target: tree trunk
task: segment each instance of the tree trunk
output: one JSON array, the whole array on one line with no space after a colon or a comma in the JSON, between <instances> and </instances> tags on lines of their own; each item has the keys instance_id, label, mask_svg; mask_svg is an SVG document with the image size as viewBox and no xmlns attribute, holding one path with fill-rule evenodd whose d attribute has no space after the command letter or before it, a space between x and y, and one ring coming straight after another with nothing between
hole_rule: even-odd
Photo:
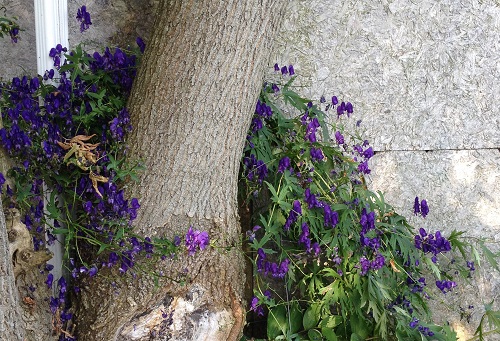
<instances>
[{"instance_id":1,"label":"tree trunk","mask_svg":"<svg viewBox=\"0 0 500 341\"><path fill-rule=\"evenodd\" d=\"M24 326L22 326L21 310L20 309L18 292L16 287L14 273L12 264L12 260L10 256L7 228L1 200L0 201L0 293L0 335L2 335L2 339L9 340L24 340Z\"/></svg>"},{"instance_id":2,"label":"tree trunk","mask_svg":"<svg viewBox=\"0 0 500 341\"><path fill-rule=\"evenodd\" d=\"M51 257L45 250L34 252L32 238L25 225L21 223L19 212L14 209L4 208L0 197L0 340L24 341L55 340L56 336L52 332L52 317L47 302L52 292L45 284L46 274L38 268L43 265ZM4 175L6 170L12 166L4 152L0 149L0 170Z\"/></svg>"},{"instance_id":3,"label":"tree trunk","mask_svg":"<svg viewBox=\"0 0 500 341\"><path fill-rule=\"evenodd\" d=\"M162 1L159 7L154 32L146 51L129 103L134 131L130 139L130 159L142 159L146 167L138 183L130 184L128 192L139 199L141 208L135 224L137 232L146 236L183 237L191 224L196 229L208 231L214 246L193 256L180 255L179 259L162 261L156 266L170 276L185 278L184 286L166 280L156 287L147 275L135 278L114 276L112 286L109 279L101 276L82 285L82 295L79 317L79 340L238 340L244 324L245 306L242 296L244 280L243 257L240 247L241 232L237 210L237 181L240 158L274 37L283 16L285 1L258 0L204 1L179 1Z\"/></svg>"}]
</instances>

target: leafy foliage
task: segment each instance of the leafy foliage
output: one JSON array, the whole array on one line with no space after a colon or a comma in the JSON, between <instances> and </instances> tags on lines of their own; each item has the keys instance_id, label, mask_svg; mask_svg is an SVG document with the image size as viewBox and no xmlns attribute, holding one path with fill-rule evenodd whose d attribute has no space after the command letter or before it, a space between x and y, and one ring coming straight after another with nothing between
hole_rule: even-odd
<instances>
[{"instance_id":1,"label":"leafy foliage","mask_svg":"<svg viewBox=\"0 0 500 341\"><path fill-rule=\"evenodd\" d=\"M247 233L256 275L256 287L250 310L262 317L267 310L267 335L269 340L363 340L367 339L392 340L456 340L456 334L447 326L439 326L432 323L428 302L432 298L426 284L434 282L444 295L456 287L452 274L461 273L466 277L473 269L473 261L466 258L472 247L461 239L462 232L455 232L447 239L439 232L417 231L384 200L383 194L369 191L363 177L370 172L367 161L375 154L367 141L346 131L344 122L354 113L350 102L340 102L334 95L329 103L323 98L317 104L299 95L293 90L294 72L276 66L286 81L284 85L264 84L248 136L242 164L240 194L253 212L254 228ZM453 249L462 253L464 260L444 269L440 264L440 257ZM426 200L415 199L415 214L425 217L429 210ZM486 253L492 264L496 265L494 254Z\"/></svg>"}]
</instances>

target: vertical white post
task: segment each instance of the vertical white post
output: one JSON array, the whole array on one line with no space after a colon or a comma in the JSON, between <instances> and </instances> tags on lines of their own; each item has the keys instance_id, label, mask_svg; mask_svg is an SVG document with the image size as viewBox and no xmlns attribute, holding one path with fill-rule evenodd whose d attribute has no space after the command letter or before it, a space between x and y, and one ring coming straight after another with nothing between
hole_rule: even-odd
<instances>
[{"instance_id":1,"label":"vertical white post","mask_svg":"<svg viewBox=\"0 0 500 341\"><path fill-rule=\"evenodd\" d=\"M68 11L67 0L34 0L36 36L37 62L37 73L44 76L45 71L53 68L53 60L49 55L50 49L56 47L57 44L61 44L64 47L68 47L69 42L68 35ZM62 262L63 254L62 239L58 235L58 240L53 245L48 247L54 256L48 263L54 266L52 273L55 280L59 279L63 274L63 266ZM50 190L44 186L44 191L45 195L50 195Z\"/></svg>"},{"instance_id":2,"label":"vertical white post","mask_svg":"<svg viewBox=\"0 0 500 341\"><path fill-rule=\"evenodd\" d=\"M49 50L59 44L67 48L69 43L68 32L68 11L67 0L34 0L36 35L37 59L37 68L38 74L43 75L45 71L52 68L53 64L53 60L49 56Z\"/></svg>"}]
</instances>

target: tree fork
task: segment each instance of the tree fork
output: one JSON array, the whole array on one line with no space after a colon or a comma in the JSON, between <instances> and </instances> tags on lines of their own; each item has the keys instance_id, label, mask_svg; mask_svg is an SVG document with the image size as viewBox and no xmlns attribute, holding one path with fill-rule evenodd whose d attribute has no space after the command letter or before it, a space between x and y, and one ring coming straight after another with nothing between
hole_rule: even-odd
<instances>
[{"instance_id":1,"label":"tree fork","mask_svg":"<svg viewBox=\"0 0 500 341\"><path fill-rule=\"evenodd\" d=\"M239 247L241 237L237 206L237 182L240 159L249 125L275 36L281 23L286 2L264 0L192 1L161 1L152 36L149 42L129 100L129 108L134 129L129 139L130 159L141 159L147 169L140 176L140 182L129 184L128 193L140 200L141 208L134 224L137 232L146 236L172 237L185 235L189 226L208 231L215 247L192 256L182 255L175 261L166 260L155 265L169 275L185 274L185 286L166 281L155 287L152 279L146 276L114 278L114 285L104 276L83 283L79 318L80 340L238 340L244 323L244 303L242 297L244 281L243 256Z\"/></svg>"}]
</instances>

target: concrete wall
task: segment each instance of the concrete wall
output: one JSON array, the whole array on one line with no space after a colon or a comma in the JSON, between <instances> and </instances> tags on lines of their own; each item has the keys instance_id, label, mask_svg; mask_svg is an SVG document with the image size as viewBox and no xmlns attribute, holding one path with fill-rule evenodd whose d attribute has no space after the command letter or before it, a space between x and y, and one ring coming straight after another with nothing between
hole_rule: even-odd
<instances>
[{"instance_id":1,"label":"concrete wall","mask_svg":"<svg viewBox=\"0 0 500 341\"><path fill-rule=\"evenodd\" d=\"M499 0L469 1L443 0L381 0L377 1L331 0L298 0L289 6L285 28L278 38L279 46L275 60L281 64L294 63L297 74L307 77L300 82L308 88L306 94L315 99L336 95L353 103L355 110L354 122L361 118L364 134L377 152L371 164L370 188L385 192L385 199L407 217L411 217L414 196L427 199L431 214L425 219L412 217L411 221L415 226L444 231L463 230L474 237L487 237L498 243L500 239L500 6ZM465 284L453 294L438 295L436 314L438 320L448 321L463 332L461 339L474 330L482 313L480 306L500 297L500 274L487 268L476 275L477 282L468 288ZM461 322L457 306L466 307L474 304L472 323Z\"/></svg>"}]
</instances>

